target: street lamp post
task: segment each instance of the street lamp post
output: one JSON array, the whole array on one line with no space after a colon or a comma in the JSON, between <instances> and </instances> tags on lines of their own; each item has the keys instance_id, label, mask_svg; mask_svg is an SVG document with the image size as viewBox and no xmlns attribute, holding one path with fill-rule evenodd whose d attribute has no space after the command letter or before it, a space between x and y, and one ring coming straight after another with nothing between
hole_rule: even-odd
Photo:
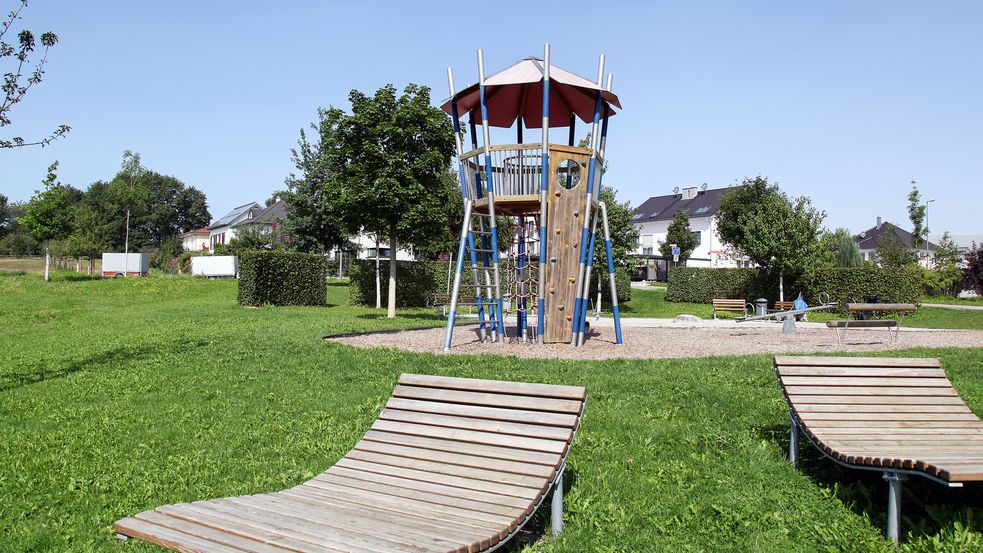
<instances>
[{"instance_id":1,"label":"street lamp post","mask_svg":"<svg viewBox=\"0 0 983 553\"><path fill-rule=\"evenodd\" d=\"M926 200L925 211L925 227L926 231L925 248L925 254L926 260L929 256L929 245L928 236L927 232L929 228L928 225L928 205L936 201L934 198Z\"/></svg>"}]
</instances>

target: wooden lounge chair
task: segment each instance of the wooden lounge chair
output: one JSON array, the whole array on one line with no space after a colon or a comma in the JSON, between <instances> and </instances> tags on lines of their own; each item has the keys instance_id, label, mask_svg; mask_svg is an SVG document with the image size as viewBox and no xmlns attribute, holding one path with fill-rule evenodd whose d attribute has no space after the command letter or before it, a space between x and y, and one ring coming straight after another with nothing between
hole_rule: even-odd
<instances>
[{"instance_id":1,"label":"wooden lounge chair","mask_svg":"<svg viewBox=\"0 0 983 553\"><path fill-rule=\"evenodd\" d=\"M494 550L506 542L525 525L552 488L552 529L557 535L562 527L562 478L569 449L581 419L586 398L585 388L577 387L403 374L384 410L363 439L331 468L309 481L283 491L162 506L115 522L115 528L121 538L133 537L178 551L283 551L422 552L469 552Z\"/></svg>"},{"instance_id":2,"label":"wooden lounge chair","mask_svg":"<svg viewBox=\"0 0 983 553\"><path fill-rule=\"evenodd\" d=\"M850 468L881 471L889 486L887 535L896 542L899 538L901 483L908 475L918 475L950 487L960 487L965 482L983 482L983 423L962 401L947 378L938 359L867 358L859 357L780 357L774 359L775 370L790 409L791 420L790 461L795 464L798 458L798 438L800 429L817 449L833 461Z\"/></svg>"}]
</instances>

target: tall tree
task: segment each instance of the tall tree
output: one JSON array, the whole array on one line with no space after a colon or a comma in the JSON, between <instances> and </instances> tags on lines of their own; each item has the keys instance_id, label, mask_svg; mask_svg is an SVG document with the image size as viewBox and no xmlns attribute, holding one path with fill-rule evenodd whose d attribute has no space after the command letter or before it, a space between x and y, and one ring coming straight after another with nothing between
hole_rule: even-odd
<instances>
[{"instance_id":1,"label":"tall tree","mask_svg":"<svg viewBox=\"0 0 983 553\"><path fill-rule=\"evenodd\" d=\"M332 108L326 111L329 131L322 136L322 151L328 157L330 196L329 201L336 206L344 227L352 235L362 230L388 237L390 246L388 317L396 316L396 256L399 246L430 242L436 234L445 232L447 190L441 178L450 163L453 147L453 132L446 114L431 105L429 88L409 83L400 96L393 85L384 86L370 96L354 90L350 93L351 115Z\"/></svg>"},{"instance_id":2,"label":"tall tree","mask_svg":"<svg viewBox=\"0 0 983 553\"><path fill-rule=\"evenodd\" d=\"M672 221L668 227L665 241L660 244L659 249L663 257L672 258L672 245L676 245L680 249L679 259L684 266L686 261L698 245L695 235L691 229L688 215L684 209L679 209L675 214Z\"/></svg>"},{"instance_id":3,"label":"tall tree","mask_svg":"<svg viewBox=\"0 0 983 553\"><path fill-rule=\"evenodd\" d=\"M916 181L911 180L912 189L908 196L908 210L909 218L912 224L912 248L916 251L924 245L929 231L925 224L927 205L922 203L920 191L918 190Z\"/></svg>"},{"instance_id":4,"label":"tall tree","mask_svg":"<svg viewBox=\"0 0 983 553\"><path fill-rule=\"evenodd\" d=\"M862 266L864 261L858 246L852 234L846 229L841 228L836 230L835 234L837 241L836 245L837 249L836 254L837 266L846 268Z\"/></svg>"},{"instance_id":5,"label":"tall tree","mask_svg":"<svg viewBox=\"0 0 983 553\"><path fill-rule=\"evenodd\" d=\"M88 273L92 274L93 259L106 250L106 245L102 240L99 234L97 224L99 219L94 210L84 203L79 203L74 206L72 217L72 231L62 243L62 252L66 255L79 259L85 256L88 260Z\"/></svg>"},{"instance_id":6,"label":"tall tree","mask_svg":"<svg viewBox=\"0 0 983 553\"><path fill-rule=\"evenodd\" d=\"M13 226L14 222L11 215L8 198L6 195L0 194L0 239L10 232Z\"/></svg>"},{"instance_id":7,"label":"tall tree","mask_svg":"<svg viewBox=\"0 0 983 553\"><path fill-rule=\"evenodd\" d=\"M288 189L281 194L287 206L288 216L284 224L286 234L291 237L293 249L306 252L325 253L343 245L346 238L342 230L338 215L328 202L332 192L329 188L329 160L322 150L322 144L332 144L335 120L342 113L332 110L318 109L318 121L311 124L311 128L316 131L317 141L309 141L305 130L301 129L297 148L291 148L291 158L299 174L290 173L285 182Z\"/></svg>"},{"instance_id":8,"label":"tall tree","mask_svg":"<svg viewBox=\"0 0 983 553\"><path fill-rule=\"evenodd\" d=\"M779 277L779 300L784 302L784 275L801 274L811 267L820 256L819 231L826 213L813 208L810 199L806 197L791 199L775 185L769 185L767 178L759 176L753 179L746 179L722 197L718 216L718 232L723 241L758 265Z\"/></svg>"},{"instance_id":9,"label":"tall tree","mask_svg":"<svg viewBox=\"0 0 983 553\"><path fill-rule=\"evenodd\" d=\"M11 67L4 74L2 89L4 97L0 107L0 128L12 125L10 114L13 107L23 99L31 87L42 82L49 49L58 42L58 36L52 32L46 32L40 35L40 59L33 63L31 57L38 46L38 42L32 30L22 29L17 34L17 41L13 44L6 42L5 37L14 28L14 24L21 18L20 13L27 5L27 0L20 0L17 7L7 15L6 19L0 22L0 62L6 63L8 57ZM69 125L61 124L49 136L31 141L18 136L7 139L0 138L0 149L38 145L43 146L71 131Z\"/></svg>"},{"instance_id":10,"label":"tall tree","mask_svg":"<svg viewBox=\"0 0 983 553\"><path fill-rule=\"evenodd\" d=\"M141 164L140 155L127 149L123 154L123 159L120 172L112 184L114 194L125 211L125 225L124 254L129 254L129 242L131 213L134 209L146 207L147 196L146 191L138 186L138 180L145 171Z\"/></svg>"},{"instance_id":11,"label":"tall tree","mask_svg":"<svg viewBox=\"0 0 983 553\"><path fill-rule=\"evenodd\" d=\"M44 278L45 282L50 281L50 244L52 240L60 240L66 238L72 230L73 205L78 197L70 187L61 184L57 179L58 161L48 167L48 174L43 181L44 189L36 191L28 204L26 213L20 222L27 227L35 238L45 243L45 271Z\"/></svg>"}]
</instances>

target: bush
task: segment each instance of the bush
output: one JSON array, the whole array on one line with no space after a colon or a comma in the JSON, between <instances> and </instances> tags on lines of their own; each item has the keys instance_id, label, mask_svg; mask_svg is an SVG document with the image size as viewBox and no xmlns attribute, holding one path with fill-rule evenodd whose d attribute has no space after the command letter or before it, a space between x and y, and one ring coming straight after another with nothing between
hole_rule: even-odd
<instances>
[{"instance_id":1,"label":"bush","mask_svg":"<svg viewBox=\"0 0 983 553\"><path fill-rule=\"evenodd\" d=\"M709 303L714 299L739 299L750 301L763 297L773 301L778 299L778 278L771 275L762 269L752 268L730 268L722 269L687 267L671 268L668 275L666 300L674 302ZM794 298L799 291L794 280L786 276L785 281L785 299Z\"/></svg>"},{"instance_id":2,"label":"bush","mask_svg":"<svg viewBox=\"0 0 983 553\"><path fill-rule=\"evenodd\" d=\"M397 307L425 307L433 304L435 294L445 292L447 285L448 262L439 261L397 261L397 292L396 297ZM353 260L347 271L350 279L349 304L375 306L375 260ZM379 264L382 302L386 305L388 295L389 273L389 260L380 260Z\"/></svg>"},{"instance_id":3,"label":"bush","mask_svg":"<svg viewBox=\"0 0 983 553\"><path fill-rule=\"evenodd\" d=\"M246 251L239 254L239 270L238 301L241 305L254 306L267 304L274 305L302 305L321 306L326 305L326 261L323 255L272 251Z\"/></svg>"},{"instance_id":4,"label":"bush","mask_svg":"<svg viewBox=\"0 0 983 553\"><path fill-rule=\"evenodd\" d=\"M817 269L799 280L808 297L812 298L815 304L820 293L829 294L831 300L842 305L849 302L863 302L867 296L878 296L880 302L893 303L917 303L921 297L923 282L922 268L916 266L889 268L881 268L873 266L855 268Z\"/></svg>"},{"instance_id":5,"label":"bush","mask_svg":"<svg viewBox=\"0 0 983 553\"><path fill-rule=\"evenodd\" d=\"M599 282L601 285L602 303L606 305L610 305L610 288L609 277L606 266L600 272L595 268L590 287L589 298L592 302L596 300L598 287ZM616 267L615 276L619 306L631 301L631 271L625 267Z\"/></svg>"}]
</instances>

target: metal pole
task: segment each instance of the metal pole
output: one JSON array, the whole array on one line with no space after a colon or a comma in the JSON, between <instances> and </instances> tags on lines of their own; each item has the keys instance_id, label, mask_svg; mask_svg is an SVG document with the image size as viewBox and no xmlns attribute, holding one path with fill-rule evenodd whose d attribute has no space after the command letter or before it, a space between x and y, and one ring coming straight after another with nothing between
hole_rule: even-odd
<instances>
[{"instance_id":1,"label":"metal pole","mask_svg":"<svg viewBox=\"0 0 983 553\"><path fill-rule=\"evenodd\" d=\"M617 289L611 244L607 214L605 202L600 202L600 209L602 214L606 253L608 266L611 295L612 310L616 334L616 343L619 345L623 343L620 320L620 312L617 295Z\"/></svg>"},{"instance_id":2,"label":"metal pole","mask_svg":"<svg viewBox=\"0 0 983 553\"><path fill-rule=\"evenodd\" d=\"M479 78L479 88L481 108L484 156L488 198L489 228L491 239L491 251L494 279L494 299L496 307L496 316L500 342L504 344L505 336L503 305L500 287L500 274L495 205L494 177L492 171L492 162L490 146L490 136L488 120L487 98L485 88L485 78L483 53L480 48L478 52Z\"/></svg>"},{"instance_id":3,"label":"metal pole","mask_svg":"<svg viewBox=\"0 0 983 553\"><path fill-rule=\"evenodd\" d=\"M582 341L583 326L579 316L581 312L581 306L585 299L582 295L589 236L590 215L592 210L593 190L597 162L597 145L599 141L598 130L600 119L602 100L602 84L604 71L605 54L600 54L597 82L598 88L595 97L594 113L591 134L591 155L585 192L584 218L581 237L579 245L579 258L578 275L576 280L574 310L572 343L576 345Z\"/></svg>"},{"instance_id":4,"label":"metal pole","mask_svg":"<svg viewBox=\"0 0 983 553\"><path fill-rule=\"evenodd\" d=\"M883 477L889 484L888 510L887 517L887 537L897 544L900 537L901 514L902 482L905 478L905 475L892 471L885 471Z\"/></svg>"},{"instance_id":5,"label":"metal pole","mask_svg":"<svg viewBox=\"0 0 983 553\"><path fill-rule=\"evenodd\" d=\"M798 464L799 456L799 449L798 445L799 435L799 429L796 421L794 417L790 415L791 423L789 453L789 459L792 465L794 466Z\"/></svg>"},{"instance_id":6,"label":"metal pole","mask_svg":"<svg viewBox=\"0 0 983 553\"><path fill-rule=\"evenodd\" d=\"M548 42L544 47L542 128L542 165L540 183L540 225L538 289L537 298L538 303L537 320L537 342L542 345L544 341L544 334L546 267L548 248L546 227L547 223L547 196L550 179L549 168L549 144L548 140L549 126L550 48Z\"/></svg>"},{"instance_id":7,"label":"metal pole","mask_svg":"<svg viewBox=\"0 0 983 553\"><path fill-rule=\"evenodd\" d=\"M551 523L553 536L559 536L563 528L563 476L562 471L554 483L553 488L553 494L551 500Z\"/></svg>"},{"instance_id":8,"label":"metal pole","mask_svg":"<svg viewBox=\"0 0 983 553\"><path fill-rule=\"evenodd\" d=\"M583 299L581 307L581 311L578 316L581 331L579 341L576 345L582 345L586 338L585 332L588 307L588 301L592 276L592 270L595 248L597 224L599 212L594 214L590 236L585 276Z\"/></svg>"},{"instance_id":9,"label":"metal pole","mask_svg":"<svg viewBox=\"0 0 983 553\"><path fill-rule=\"evenodd\" d=\"M469 229L469 225L472 208L472 201L465 199L465 206L464 221L462 225L462 234L458 251L458 259L456 267L453 288L451 294L451 303L446 330L445 337L444 350L448 352L451 348L453 329L456 318L456 311L460 286L461 274L463 270L463 263L466 244L466 237L470 235Z\"/></svg>"}]
</instances>

